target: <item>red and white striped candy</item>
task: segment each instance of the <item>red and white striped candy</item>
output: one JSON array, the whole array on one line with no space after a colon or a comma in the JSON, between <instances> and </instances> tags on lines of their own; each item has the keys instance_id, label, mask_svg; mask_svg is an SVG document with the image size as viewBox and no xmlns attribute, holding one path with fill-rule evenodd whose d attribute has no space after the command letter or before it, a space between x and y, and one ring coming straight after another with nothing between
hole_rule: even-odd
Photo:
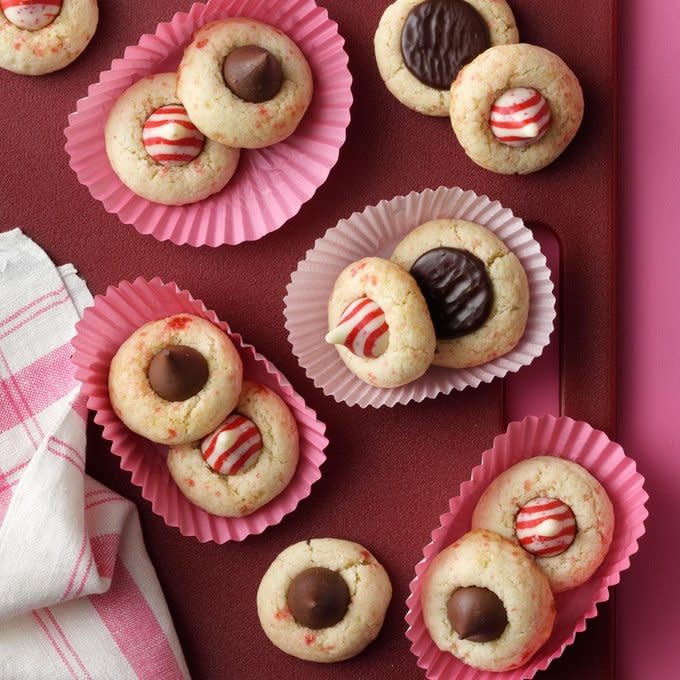
<instances>
[{"instance_id":1,"label":"red and white striped candy","mask_svg":"<svg viewBox=\"0 0 680 680\"><path fill-rule=\"evenodd\" d=\"M365 358L376 358L386 351L389 340L389 330L383 310L370 298L362 297L351 303L342 314L335 329L331 330L325 338L327 343L343 345L356 355Z\"/></svg>"},{"instance_id":2,"label":"red and white striped candy","mask_svg":"<svg viewBox=\"0 0 680 680\"><path fill-rule=\"evenodd\" d=\"M0 0L0 7L8 21L20 29L31 30L39 30L52 23L59 14L62 7L62 0L48 0L48 2L39 2L35 0Z\"/></svg>"},{"instance_id":3,"label":"red and white striped candy","mask_svg":"<svg viewBox=\"0 0 680 680\"><path fill-rule=\"evenodd\" d=\"M509 146L520 147L534 143L545 135L549 127L551 120L550 106L541 94L532 88L514 88L505 92L497 98L492 107L490 124L492 132L499 141Z\"/></svg>"},{"instance_id":4,"label":"red and white striped candy","mask_svg":"<svg viewBox=\"0 0 680 680\"><path fill-rule=\"evenodd\" d=\"M185 108L179 104L170 104L155 110L149 117L144 125L142 138L147 152L155 162L165 166L177 166L186 165L200 154L206 138L193 124L189 118Z\"/></svg>"},{"instance_id":5,"label":"red and white striped candy","mask_svg":"<svg viewBox=\"0 0 680 680\"><path fill-rule=\"evenodd\" d=\"M241 472L245 472L254 466L262 449L262 438L257 426L250 420L239 414L232 414L211 434L201 442L201 449L203 457L209 466L218 473L225 475L233 475Z\"/></svg>"},{"instance_id":6,"label":"red and white striped candy","mask_svg":"<svg viewBox=\"0 0 680 680\"><path fill-rule=\"evenodd\" d=\"M554 556L562 553L569 547L575 538L576 530L576 522L572 511L570 507L558 499L550 498L536 498L524 505L516 516L515 525L516 536L523 548L534 555L543 557Z\"/></svg>"}]
</instances>

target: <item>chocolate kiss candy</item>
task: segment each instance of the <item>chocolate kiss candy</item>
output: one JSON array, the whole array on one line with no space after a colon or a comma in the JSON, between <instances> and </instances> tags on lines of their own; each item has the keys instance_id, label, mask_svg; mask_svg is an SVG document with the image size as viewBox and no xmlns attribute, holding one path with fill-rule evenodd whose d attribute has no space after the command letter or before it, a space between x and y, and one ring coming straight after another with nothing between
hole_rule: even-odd
<instances>
[{"instance_id":1,"label":"chocolate kiss candy","mask_svg":"<svg viewBox=\"0 0 680 680\"><path fill-rule=\"evenodd\" d=\"M311 629L319 629L331 627L343 619L347 611L350 600L350 594L347 584L340 574L330 569L321 567L314 567L302 571L292 580L286 595L287 605L295 620L301 625Z\"/></svg>"},{"instance_id":2,"label":"chocolate kiss candy","mask_svg":"<svg viewBox=\"0 0 680 680\"><path fill-rule=\"evenodd\" d=\"M148 373L148 378L153 391L165 400L172 402L183 401L193 396L199 392L208 380L209 372L208 363L201 353L190 347L179 345L173 345L163 349L154 356L149 366Z\"/></svg>"},{"instance_id":3,"label":"chocolate kiss candy","mask_svg":"<svg viewBox=\"0 0 680 680\"><path fill-rule=\"evenodd\" d=\"M253 45L236 48L226 57L223 67L223 73L225 82L231 91L246 102L259 103L270 100L276 96L281 89L283 78L281 64L272 54L263 48Z\"/></svg>"},{"instance_id":4,"label":"chocolate kiss candy","mask_svg":"<svg viewBox=\"0 0 680 680\"><path fill-rule=\"evenodd\" d=\"M500 638L508 623L506 610L502 602L494 592L485 588L473 586L456 589L447 603L447 612L449 621L460 638L476 642L487 642Z\"/></svg>"}]
</instances>

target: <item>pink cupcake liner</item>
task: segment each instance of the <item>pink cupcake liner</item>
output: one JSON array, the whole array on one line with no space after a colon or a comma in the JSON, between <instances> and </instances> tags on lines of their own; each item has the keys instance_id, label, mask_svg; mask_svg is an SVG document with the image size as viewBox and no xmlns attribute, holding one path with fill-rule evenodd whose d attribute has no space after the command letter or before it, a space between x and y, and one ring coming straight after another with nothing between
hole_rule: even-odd
<instances>
[{"instance_id":1,"label":"pink cupcake liner","mask_svg":"<svg viewBox=\"0 0 680 680\"><path fill-rule=\"evenodd\" d=\"M339 155L350 119L352 77L348 69L348 58L336 23L330 20L326 10L317 6L314 0L211 0L206 3L194 3L188 13L176 13L171 22L159 24L154 34L143 35L137 45L126 48L123 59L114 59L110 70L100 74L99 81L88 88L88 96L80 100L65 132L71 167L96 200L101 201L107 212L116 214L123 223L132 225L141 233L178 244L217 246L255 240L279 228L292 217L326 180ZM195 204L177 207L160 205L139 197L122 184L111 167L105 150L104 129L109 111L122 92L139 79L150 74L176 70L185 47L190 41L195 30L208 22L231 16L248 16L279 28L294 40L308 59L314 75L315 89L312 103L296 132L283 142L261 150L244 150L235 177L221 192Z\"/></svg>"},{"instance_id":2,"label":"pink cupcake liner","mask_svg":"<svg viewBox=\"0 0 680 680\"><path fill-rule=\"evenodd\" d=\"M112 453L120 457L121 468L132 473L132 482L142 488L142 496L152 504L153 511L162 517L169 526L177 527L182 535L195 537L201 542L213 541L220 544L231 540L239 541L252 534L259 534L269 526L276 524L310 494L312 484L321 477L320 467L326 459L324 450L329 442L324 435L325 427L276 367L218 319L215 313L174 283L163 283L158 277L150 281L138 277L133 283L123 282L116 287L109 287L105 295L96 297L93 306L86 309L82 319L76 326L77 333L72 342L77 379L81 381L88 408L96 411L95 422L103 426L103 437L110 441ZM144 323L178 313L190 313L209 320L225 331L239 351L244 367L244 377L268 387L278 393L291 410L297 421L300 437L300 459L294 478L282 493L267 504L250 515L240 518L223 518L212 515L200 509L183 496L170 476L166 463L167 447L156 444L130 431L113 412L108 393L108 376L111 359L122 342Z\"/></svg>"},{"instance_id":3,"label":"pink cupcake liner","mask_svg":"<svg viewBox=\"0 0 680 680\"><path fill-rule=\"evenodd\" d=\"M439 187L398 197L364 209L341 221L316 242L292 275L288 286L284 312L292 350L306 374L324 394L349 405L381 407L417 402L500 378L529 364L543 353L553 330L556 311L550 272L540 246L522 220L498 202L463 189ZM327 303L337 276L350 263L367 256L389 257L397 244L414 228L427 221L440 218L457 218L476 222L490 229L517 255L526 271L530 288L530 311L525 335L511 352L479 366L467 369L452 369L432 366L421 378L400 388L384 389L368 385L352 374L342 361L335 347L324 342L327 331Z\"/></svg>"},{"instance_id":4,"label":"pink cupcake liner","mask_svg":"<svg viewBox=\"0 0 680 680\"><path fill-rule=\"evenodd\" d=\"M648 496L643 487L644 479L636 470L635 462L625 455L620 445L586 423L575 421L570 418L546 415L540 418L532 416L510 424L505 434L495 437L492 448L482 454L482 463L473 469L471 479L460 486L460 494L449 501L449 511L440 517L440 526L432 532L431 541L423 550L424 558L415 566L416 578L411 582L406 619L409 626L406 635L411 642L411 650L418 659L417 665L426 671L426 677L431 680L516 680L534 677L539 670L543 670L574 641L576 633L585 630L587 620L597 615L597 604L609 599L609 588L619 582L621 573L630 566L630 558L638 549L638 541L645 531L644 522L648 514L645 506ZM424 623L421 605L421 578L436 555L469 530L474 508L489 483L505 470L520 461L538 455L552 455L573 461L585 467L605 488L614 506L616 523L611 547L603 563L589 580L578 588L558 594L556 598L557 615L552 635L539 651L523 667L503 673L481 671L468 666L449 653L438 650Z\"/></svg>"}]
</instances>

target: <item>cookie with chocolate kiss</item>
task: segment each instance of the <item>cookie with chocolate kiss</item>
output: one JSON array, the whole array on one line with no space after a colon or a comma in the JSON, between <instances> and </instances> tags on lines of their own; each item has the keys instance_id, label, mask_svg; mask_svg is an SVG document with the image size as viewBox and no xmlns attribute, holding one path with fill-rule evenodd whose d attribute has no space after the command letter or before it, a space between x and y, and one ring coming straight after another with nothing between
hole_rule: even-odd
<instances>
[{"instance_id":1,"label":"cookie with chocolate kiss","mask_svg":"<svg viewBox=\"0 0 680 680\"><path fill-rule=\"evenodd\" d=\"M304 54L289 36L274 27L246 17L234 17L207 24L198 29L184 52L178 73L177 94L194 125L208 138L228 147L253 149L266 147L282 141L295 132L311 102L314 88L311 69Z\"/></svg>"},{"instance_id":2,"label":"cookie with chocolate kiss","mask_svg":"<svg viewBox=\"0 0 680 680\"><path fill-rule=\"evenodd\" d=\"M507 671L522 665L544 644L551 634L556 614L554 598L547 578L525 550L495 533L485 530L475 530L462 535L432 559L422 577L421 602L424 623L439 650L449 652L474 668L496 672Z\"/></svg>"},{"instance_id":3,"label":"cookie with chocolate kiss","mask_svg":"<svg viewBox=\"0 0 680 680\"><path fill-rule=\"evenodd\" d=\"M280 553L265 572L257 592L257 611L264 632L273 644L286 653L303 660L328 663L349 659L363 650L379 633L392 593L391 583L386 572L369 550L355 542L334 538L321 538L297 542Z\"/></svg>"},{"instance_id":4,"label":"cookie with chocolate kiss","mask_svg":"<svg viewBox=\"0 0 680 680\"><path fill-rule=\"evenodd\" d=\"M154 442L171 446L195 442L210 433L232 412L238 401L242 386L242 363L238 352L229 338L219 327L203 318L189 314L176 314L169 317L149 322L140 327L121 345L111 361L108 379L109 395L113 409L124 424L132 431Z\"/></svg>"}]
</instances>

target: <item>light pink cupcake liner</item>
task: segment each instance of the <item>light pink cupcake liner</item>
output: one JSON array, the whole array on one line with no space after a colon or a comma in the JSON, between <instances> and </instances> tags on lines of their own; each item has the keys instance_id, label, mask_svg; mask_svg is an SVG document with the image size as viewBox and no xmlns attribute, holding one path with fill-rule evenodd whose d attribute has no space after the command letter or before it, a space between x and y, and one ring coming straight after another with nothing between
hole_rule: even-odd
<instances>
[{"instance_id":1,"label":"light pink cupcake liner","mask_svg":"<svg viewBox=\"0 0 680 680\"><path fill-rule=\"evenodd\" d=\"M122 282L116 287L109 287L105 295L96 297L93 306L86 309L82 319L76 326L77 333L72 342L75 351L73 361L89 408L96 411L95 422L103 426L103 437L111 442L111 451L121 458L121 468L132 473L132 482L142 488L142 496L151 502L153 511L162 517L169 526L177 527L182 535L195 537L202 542L213 541L220 544L231 540L239 541L252 534L259 534L269 526L276 524L310 494L312 484L321 477L320 467L326 458L324 450L328 443L324 425L280 372L252 346L247 344L199 300L195 300L187 291L180 290L175 283L164 284L158 277L150 281L139 278L132 283ZM278 393L286 403L297 420L300 437L300 459L294 478L280 495L252 514L241 518L221 518L203 511L183 496L170 476L166 463L167 448L152 442L132 432L121 422L112 409L108 392L108 377L110 361L122 342L144 323L178 313L190 313L211 321L226 332L240 353L244 367L244 377L268 387Z\"/></svg>"},{"instance_id":2,"label":"light pink cupcake liner","mask_svg":"<svg viewBox=\"0 0 680 680\"><path fill-rule=\"evenodd\" d=\"M411 641L411 650L418 658L418 666L426 671L426 677L431 680L516 680L534 677L539 670L543 670L573 642L576 634L585 629L587 620L597 615L597 604L609 599L609 587L619 583L621 572L630 566L630 558L638 549L638 541L645 531L644 522L648 514L645 506L648 496L643 487L644 479L636 470L635 462L625 455L620 445L586 423L575 421L569 418L547 415L540 418L532 416L510 424L506 433L495 438L492 448L484 452L481 464L473 469L471 479L460 486L460 495L449 500L449 511L440 517L440 527L432 532L431 541L423 550L424 558L416 567L416 577L410 584L407 638ZM539 455L553 455L573 461L585 467L605 488L614 506L616 524L612 544L604 562L586 583L575 589L556 595L557 616L551 637L525 665L512 671L497 673L475 670L447 652L440 651L433 642L424 623L421 605L421 579L432 560L438 553L469 530L474 507L489 483L505 470L521 460Z\"/></svg>"},{"instance_id":3,"label":"light pink cupcake liner","mask_svg":"<svg viewBox=\"0 0 680 680\"><path fill-rule=\"evenodd\" d=\"M555 299L549 270L539 244L522 221L497 201L457 188L438 187L381 202L341 221L316 242L292 275L288 286L284 312L292 350L306 374L324 394L349 405L381 407L416 402L499 378L528 365L544 351L553 330L555 315ZM341 360L335 347L324 342L327 331L327 303L337 276L349 263L368 256L389 258L398 242L421 223L437 218L457 218L476 222L490 229L517 255L526 271L530 288L530 310L526 331L519 343L511 352L480 366L467 369L451 369L433 366L421 378L400 388L384 389L371 386L354 376Z\"/></svg>"},{"instance_id":4,"label":"light pink cupcake liner","mask_svg":"<svg viewBox=\"0 0 680 680\"><path fill-rule=\"evenodd\" d=\"M100 74L99 82L88 87L88 96L80 100L65 132L71 167L94 198L102 202L107 212L116 214L123 223L132 225L141 233L178 244L217 246L255 240L279 228L294 215L325 181L338 158L350 119L352 77L348 69L348 58L336 23L330 20L326 10L317 6L314 0L211 0L206 3L195 3L188 13L176 13L171 22L158 24L155 34L142 35L138 45L127 47L123 59L114 59L110 70ZM289 35L306 55L314 74L315 90L312 103L297 131L284 142L264 149L243 151L238 169L233 179L221 192L195 204L177 207L160 205L139 197L122 184L111 167L105 150L104 129L109 111L121 93L140 78L150 74L176 70L184 49L196 29L211 21L231 16L247 16L275 26Z\"/></svg>"}]
</instances>

